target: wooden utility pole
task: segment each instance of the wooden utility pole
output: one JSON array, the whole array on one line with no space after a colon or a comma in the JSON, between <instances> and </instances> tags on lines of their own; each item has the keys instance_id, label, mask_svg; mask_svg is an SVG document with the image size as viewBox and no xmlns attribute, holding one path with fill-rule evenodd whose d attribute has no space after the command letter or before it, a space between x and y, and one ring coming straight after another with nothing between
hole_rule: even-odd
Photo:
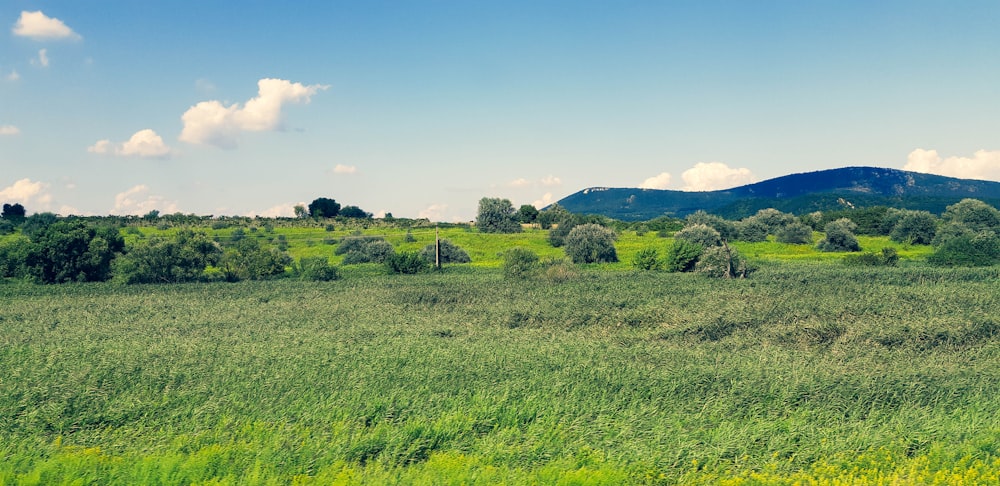
<instances>
[{"instance_id":1,"label":"wooden utility pole","mask_svg":"<svg viewBox=\"0 0 1000 486\"><path fill-rule=\"evenodd\" d=\"M440 269L441 267L441 254L439 232L439 227L436 226L435 231L435 268Z\"/></svg>"}]
</instances>

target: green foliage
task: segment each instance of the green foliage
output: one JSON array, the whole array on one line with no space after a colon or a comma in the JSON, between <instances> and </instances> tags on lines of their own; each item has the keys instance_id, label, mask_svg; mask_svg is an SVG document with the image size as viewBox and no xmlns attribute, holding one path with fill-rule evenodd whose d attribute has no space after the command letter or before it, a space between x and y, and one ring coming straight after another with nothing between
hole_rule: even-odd
<instances>
[{"instance_id":1,"label":"green foliage","mask_svg":"<svg viewBox=\"0 0 1000 486\"><path fill-rule=\"evenodd\" d=\"M31 242L25 236L17 236L0 239L0 278L21 278L27 276L27 269L25 265Z\"/></svg>"},{"instance_id":2,"label":"green foliage","mask_svg":"<svg viewBox=\"0 0 1000 486\"><path fill-rule=\"evenodd\" d=\"M560 219L550 226L548 240L551 245L556 248L562 247L565 243L565 239L574 228L582 223L581 218L573 214L566 212L561 215Z\"/></svg>"},{"instance_id":3,"label":"green foliage","mask_svg":"<svg viewBox=\"0 0 1000 486\"><path fill-rule=\"evenodd\" d=\"M610 263L618 261L614 243L618 236L613 231L600 225L587 223L573 228L565 239L565 252L574 263Z\"/></svg>"},{"instance_id":4,"label":"green foliage","mask_svg":"<svg viewBox=\"0 0 1000 486\"><path fill-rule=\"evenodd\" d=\"M826 234L824 239L819 242L817 246L821 251L830 252L849 252L858 251L861 249L857 239L853 232L858 227L852 220L845 218L841 218L826 225L824 229Z\"/></svg>"},{"instance_id":5,"label":"green foliage","mask_svg":"<svg viewBox=\"0 0 1000 486\"><path fill-rule=\"evenodd\" d=\"M659 258L659 254L657 249L653 247L646 247L636 253L633 259L633 266L637 269L647 271L660 269L661 265Z\"/></svg>"},{"instance_id":6,"label":"green foliage","mask_svg":"<svg viewBox=\"0 0 1000 486\"><path fill-rule=\"evenodd\" d=\"M48 212L41 213L36 213L25 219L21 227L22 233L32 239L44 232L47 227L59 221L59 218L54 213Z\"/></svg>"},{"instance_id":7,"label":"green foliage","mask_svg":"<svg viewBox=\"0 0 1000 486\"><path fill-rule=\"evenodd\" d=\"M487 233L516 233L522 230L520 223L518 223L512 203L508 199L492 198L482 198L479 202L476 221L476 226L480 232Z\"/></svg>"},{"instance_id":8,"label":"green foliage","mask_svg":"<svg viewBox=\"0 0 1000 486\"><path fill-rule=\"evenodd\" d=\"M716 215L710 214L702 210L700 210L687 216L686 223L687 227L702 225L708 226L716 230L719 234L721 239L728 241L738 239L739 233L735 223ZM712 245L703 245L707 247Z\"/></svg>"},{"instance_id":9,"label":"green foliage","mask_svg":"<svg viewBox=\"0 0 1000 486\"><path fill-rule=\"evenodd\" d=\"M953 205L948 206L942 217L946 222L951 222L963 224L975 232L986 230L1000 230L1000 211L993 207L979 200L973 199L965 199Z\"/></svg>"},{"instance_id":10,"label":"green foliage","mask_svg":"<svg viewBox=\"0 0 1000 486\"><path fill-rule=\"evenodd\" d=\"M17 226L13 222L8 219L0 219L0 236L7 235L15 232Z\"/></svg>"},{"instance_id":11,"label":"green foliage","mask_svg":"<svg viewBox=\"0 0 1000 486\"><path fill-rule=\"evenodd\" d=\"M507 278L523 278L529 276L536 267L539 260L538 254L526 248L518 247L514 247L503 252L503 260L502 267L504 274Z\"/></svg>"},{"instance_id":12,"label":"green foliage","mask_svg":"<svg viewBox=\"0 0 1000 486\"><path fill-rule=\"evenodd\" d=\"M440 264L457 263L467 263L471 262L471 258L465 250L451 242L449 239L440 239L439 243L440 247ZM436 248L434 242L422 248L420 255L429 263L433 264L435 261Z\"/></svg>"},{"instance_id":13,"label":"green foliage","mask_svg":"<svg viewBox=\"0 0 1000 486\"><path fill-rule=\"evenodd\" d=\"M308 214L315 218L331 218L335 217L340 213L341 205L331 198L319 197L321 198L314 199L308 206Z\"/></svg>"},{"instance_id":14,"label":"green foliage","mask_svg":"<svg viewBox=\"0 0 1000 486\"><path fill-rule=\"evenodd\" d=\"M16 203L12 204L6 203L2 205L2 212L0 212L0 218L9 222L16 224L21 222L26 216L26 211L23 205Z\"/></svg>"},{"instance_id":15,"label":"green foliage","mask_svg":"<svg viewBox=\"0 0 1000 486\"><path fill-rule=\"evenodd\" d=\"M296 274L303 280L316 281L331 281L340 279L340 275L337 267L331 264L327 258L323 257L301 257L295 269Z\"/></svg>"},{"instance_id":16,"label":"green foliage","mask_svg":"<svg viewBox=\"0 0 1000 486\"><path fill-rule=\"evenodd\" d=\"M535 222L539 214L539 210L532 205L528 204L523 204L525 205L521 205L517 212L516 217L519 222L525 224L531 224Z\"/></svg>"},{"instance_id":17,"label":"green foliage","mask_svg":"<svg viewBox=\"0 0 1000 486\"><path fill-rule=\"evenodd\" d=\"M766 223L759 219L752 217L736 223L739 240L749 242L759 242L766 241L770 228Z\"/></svg>"},{"instance_id":18,"label":"green foliage","mask_svg":"<svg viewBox=\"0 0 1000 486\"><path fill-rule=\"evenodd\" d=\"M1000 263L1000 238L993 231L984 231L977 233L963 233L950 237L942 243L928 259L931 264L939 266L963 266L967 267L980 266L990 266Z\"/></svg>"},{"instance_id":19,"label":"green foliage","mask_svg":"<svg viewBox=\"0 0 1000 486\"><path fill-rule=\"evenodd\" d=\"M429 263L417 252L403 251L405 252L394 253L390 255L385 259L384 264L390 273L401 274L416 274L429 268Z\"/></svg>"},{"instance_id":20,"label":"green foliage","mask_svg":"<svg viewBox=\"0 0 1000 486\"><path fill-rule=\"evenodd\" d=\"M722 239L720 234L716 229L704 224L695 224L686 227L674 235L675 240L683 240L697 245L703 248L708 248L714 246L722 245Z\"/></svg>"},{"instance_id":21,"label":"green foliage","mask_svg":"<svg viewBox=\"0 0 1000 486\"><path fill-rule=\"evenodd\" d=\"M931 244L935 236L937 225L937 218L930 213L925 211L903 211L898 213L898 219L891 229L890 237L893 241L910 244Z\"/></svg>"},{"instance_id":22,"label":"green foliage","mask_svg":"<svg viewBox=\"0 0 1000 486\"><path fill-rule=\"evenodd\" d=\"M767 226L769 235L775 233L787 226L796 222L795 216L791 214L782 212L773 208L760 209L755 215L745 219L757 221Z\"/></svg>"},{"instance_id":23,"label":"green foliage","mask_svg":"<svg viewBox=\"0 0 1000 486\"><path fill-rule=\"evenodd\" d=\"M957 237L962 236L973 237L976 233L962 223L954 222L945 222L937 230L934 238L931 243L934 247L939 247L951 239Z\"/></svg>"},{"instance_id":24,"label":"green foliage","mask_svg":"<svg viewBox=\"0 0 1000 486\"><path fill-rule=\"evenodd\" d=\"M851 233L866 235L887 235L891 228L888 229L884 228L884 221L891 208L884 206L874 206L872 207L855 208L823 212L820 220L818 224L815 228L825 227L828 223L843 219L849 219L855 226Z\"/></svg>"},{"instance_id":25,"label":"green foliage","mask_svg":"<svg viewBox=\"0 0 1000 486\"><path fill-rule=\"evenodd\" d=\"M117 258L114 263L113 270L115 280L127 284L150 283L174 283L195 281L202 277L207 266L218 264L222 256L222 249L203 233L196 233L190 230L184 230L171 237L154 237L147 240L140 240L129 248L126 254Z\"/></svg>"},{"instance_id":26,"label":"green foliage","mask_svg":"<svg viewBox=\"0 0 1000 486\"><path fill-rule=\"evenodd\" d=\"M253 280L259 280L271 278L284 274L286 267L293 263L292 258L286 253L274 248L266 248L261 246L258 240L248 238L240 241L226 249L219 264L219 269L227 281Z\"/></svg>"},{"instance_id":27,"label":"green foliage","mask_svg":"<svg viewBox=\"0 0 1000 486\"><path fill-rule=\"evenodd\" d=\"M555 224L571 213L557 203L550 206L544 210L540 211L536 218L536 222L540 225L542 229L550 229Z\"/></svg>"},{"instance_id":28,"label":"green foliage","mask_svg":"<svg viewBox=\"0 0 1000 486\"><path fill-rule=\"evenodd\" d=\"M851 266L897 266L899 259L898 253L894 248L886 247L877 253L873 252L868 252L857 254L846 255L843 260L844 264Z\"/></svg>"},{"instance_id":29,"label":"green foliage","mask_svg":"<svg viewBox=\"0 0 1000 486\"><path fill-rule=\"evenodd\" d=\"M41 283L90 282L108 280L111 276L111 261L124 250L124 241L116 228L92 225L77 221L58 221L33 231L25 262L27 273Z\"/></svg>"},{"instance_id":30,"label":"green foliage","mask_svg":"<svg viewBox=\"0 0 1000 486\"><path fill-rule=\"evenodd\" d=\"M688 272L693 270L705 247L697 243L684 239L675 239L666 257L665 264L666 270L672 272Z\"/></svg>"},{"instance_id":31,"label":"green foliage","mask_svg":"<svg viewBox=\"0 0 1000 486\"><path fill-rule=\"evenodd\" d=\"M390 256L395 253L393 246L382 237L374 236L363 236L358 235L346 237L342 240L335 250L335 255L344 255L343 264L382 263Z\"/></svg>"},{"instance_id":32,"label":"green foliage","mask_svg":"<svg viewBox=\"0 0 1000 486\"><path fill-rule=\"evenodd\" d=\"M350 205L344 207L339 211L338 215L342 217L349 218L371 218L372 214L364 211L357 206Z\"/></svg>"},{"instance_id":33,"label":"green foliage","mask_svg":"<svg viewBox=\"0 0 1000 486\"><path fill-rule=\"evenodd\" d=\"M706 248L699 258L694 268L694 272L714 278L744 278L753 270L749 265L745 258L735 249L726 244L723 245Z\"/></svg>"},{"instance_id":34,"label":"green foliage","mask_svg":"<svg viewBox=\"0 0 1000 486\"><path fill-rule=\"evenodd\" d=\"M781 243L794 244L813 244L813 228L803 223L795 222L784 227L776 233L776 241Z\"/></svg>"}]
</instances>

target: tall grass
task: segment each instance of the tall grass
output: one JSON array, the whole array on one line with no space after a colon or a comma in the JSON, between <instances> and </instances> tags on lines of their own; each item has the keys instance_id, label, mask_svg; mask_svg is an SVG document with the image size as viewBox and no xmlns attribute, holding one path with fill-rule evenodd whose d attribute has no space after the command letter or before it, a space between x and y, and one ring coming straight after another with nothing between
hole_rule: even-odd
<instances>
[{"instance_id":1,"label":"tall grass","mask_svg":"<svg viewBox=\"0 0 1000 486\"><path fill-rule=\"evenodd\" d=\"M545 279L509 282L496 270L454 267L442 273L396 277L374 275L321 283L280 281L160 286L65 285L52 287L0 284L0 484L180 484L541 483L545 484L879 482L990 484L1000 469L1000 273L997 269L867 268L791 263L767 265L748 280L720 281L684 274L585 271L559 284Z\"/></svg>"}]
</instances>

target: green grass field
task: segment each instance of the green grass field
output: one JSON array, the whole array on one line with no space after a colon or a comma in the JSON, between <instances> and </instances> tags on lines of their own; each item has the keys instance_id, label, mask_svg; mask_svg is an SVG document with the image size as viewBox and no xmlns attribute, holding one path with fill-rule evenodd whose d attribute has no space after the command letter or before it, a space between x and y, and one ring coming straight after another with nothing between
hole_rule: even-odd
<instances>
[{"instance_id":1,"label":"green grass field","mask_svg":"<svg viewBox=\"0 0 1000 486\"><path fill-rule=\"evenodd\" d=\"M153 286L0 284L0 484L997 484L1000 475L1000 269L937 269L910 262L897 268L850 268L769 243L741 246L742 252L765 263L749 280L712 280L698 275L630 271L628 254L646 245L665 246L666 239L625 234L619 241L623 264L585 268L568 280L505 280L497 268L496 252L515 242L547 255L542 232L527 232L502 242L452 227L441 234L468 249L475 263L415 276L352 275L336 282L312 283L293 280ZM286 235L292 254L333 254L321 227ZM433 230L414 231L413 250L433 239Z\"/></svg>"}]
</instances>

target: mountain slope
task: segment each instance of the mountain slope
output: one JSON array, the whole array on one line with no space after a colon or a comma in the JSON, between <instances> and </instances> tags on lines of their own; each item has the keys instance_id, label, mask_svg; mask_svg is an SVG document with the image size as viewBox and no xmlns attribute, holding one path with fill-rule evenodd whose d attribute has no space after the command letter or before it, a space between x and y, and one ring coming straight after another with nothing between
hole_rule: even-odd
<instances>
[{"instance_id":1,"label":"mountain slope","mask_svg":"<svg viewBox=\"0 0 1000 486\"><path fill-rule=\"evenodd\" d=\"M922 209L939 213L948 205L965 198L977 198L995 205L1000 201L1000 182L961 179L900 170L870 167L849 167L788 175L756 183L718 191L693 192L632 188L588 188L561 199L558 204L575 213L598 214L622 220L647 220L666 214L681 217L701 209L730 218L741 218L768 207L799 214L819 210L841 209L849 204L856 207L880 205L912 209Z\"/></svg>"}]
</instances>

